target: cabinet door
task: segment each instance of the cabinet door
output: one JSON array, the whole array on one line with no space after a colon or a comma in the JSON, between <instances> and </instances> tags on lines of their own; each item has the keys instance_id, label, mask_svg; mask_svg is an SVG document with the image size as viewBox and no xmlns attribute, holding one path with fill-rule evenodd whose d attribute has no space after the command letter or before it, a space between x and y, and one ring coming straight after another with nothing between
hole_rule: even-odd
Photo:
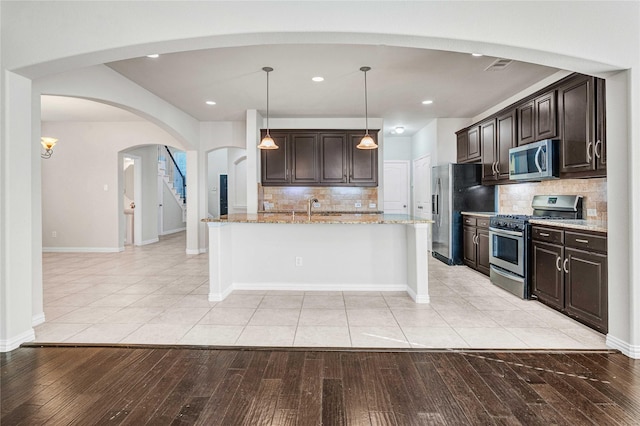
<instances>
[{"instance_id":1,"label":"cabinet door","mask_svg":"<svg viewBox=\"0 0 640 426\"><path fill-rule=\"evenodd\" d=\"M537 140L556 138L557 134L556 96L556 92L552 91L535 99L534 102L535 110L534 114L535 118L535 136Z\"/></svg>"},{"instance_id":2,"label":"cabinet door","mask_svg":"<svg viewBox=\"0 0 640 426\"><path fill-rule=\"evenodd\" d=\"M517 113L518 121L517 119L518 137L518 146L528 144L536 141L534 120L535 122L534 111L534 101L532 100L517 107Z\"/></svg>"},{"instance_id":3,"label":"cabinet door","mask_svg":"<svg viewBox=\"0 0 640 426\"><path fill-rule=\"evenodd\" d=\"M562 264L564 257L564 251L562 246L554 245L537 241L533 241L532 246L532 293L541 301L560 310L564 307L564 274L562 271Z\"/></svg>"},{"instance_id":4,"label":"cabinet door","mask_svg":"<svg viewBox=\"0 0 640 426\"><path fill-rule=\"evenodd\" d=\"M467 156L467 161L472 162L481 159L481 152L480 127L476 126L468 130Z\"/></svg>"},{"instance_id":5,"label":"cabinet door","mask_svg":"<svg viewBox=\"0 0 640 426\"><path fill-rule=\"evenodd\" d=\"M292 133L290 137L290 142L291 160L292 164L291 169L291 183L311 185L318 183L319 179L318 144L316 133Z\"/></svg>"},{"instance_id":6,"label":"cabinet door","mask_svg":"<svg viewBox=\"0 0 640 426\"><path fill-rule=\"evenodd\" d=\"M509 149L517 146L516 123L516 110L514 109L497 117L496 125L497 127L496 135L497 139L496 144L497 149L496 150L497 155L496 158L497 164L496 168L498 172L498 180L509 180Z\"/></svg>"},{"instance_id":7,"label":"cabinet door","mask_svg":"<svg viewBox=\"0 0 640 426\"><path fill-rule=\"evenodd\" d=\"M477 228L477 270L482 273L488 276L490 274L489 251L489 233L488 229Z\"/></svg>"},{"instance_id":8,"label":"cabinet door","mask_svg":"<svg viewBox=\"0 0 640 426\"><path fill-rule=\"evenodd\" d=\"M320 182L329 184L336 183L347 183L347 154L346 150L347 144L345 133L319 133L320 155Z\"/></svg>"},{"instance_id":9,"label":"cabinet door","mask_svg":"<svg viewBox=\"0 0 640 426\"><path fill-rule=\"evenodd\" d=\"M477 253L475 241L476 235L476 227L463 226L463 262L467 265L475 269L477 268Z\"/></svg>"},{"instance_id":10,"label":"cabinet door","mask_svg":"<svg viewBox=\"0 0 640 426\"><path fill-rule=\"evenodd\" d=\"M594 137L595 133L595 114L593 101L594 97L594 77L581 76L558 89L558 94L560 117L560 135L561 139L560 172L565 173L581 172L595 170L596 163L594 151L595 143Z\"/></svg>"},{"instance_id":11,"label":"cabinet door","mask_svg":"<svg viewBox=\"0 0 640 426\"><path fill-rule=\"evenodd\" d=\"M275 150L261 150L261 170L262 184L266 186L275 185L280 185L289 184L291 180L289 168L289 133L272 132L269 133L279 148ZM261 136L264 137L265 133L263 130Z\"/></svg>"},{"instance_id":12,"label":"cabinet door","mask_svg":"<svg viewBox=\"0 0 640 426\"><path fill-rule=\"evenodd\" d=\"M349 133L349 171L348 182L360 186L377 186L378 174L378 149L368 150L361 150L356 147L364 135L364 133ZM370 134L373 139L377 141L376 134L373 130Z\"/></svg>"},{"instance_id":13,"label":"cabinet door","mask_svg":"<svg viewBox=\"0 0 640 426\"><path fill-rule=\"evenodd\" d=\"M457 140L457 162L460 163L466 162L468 155L468 133L466 129L457 133L456 132Z\"/></svg>"},{"instance_id":14,"label":"cabinet door","mask_svg":"<svg viewBox=\"0 0 640 426\"><path fill-rule=\"evenodd\" d=\"M496 122L494 118L485 122L481 123L480 127L482 160L482 181L485 182L493 181L497 180L497 175L495 169L495 162L497 158L496 145Z\"/></svg>"},{"instance_id":15,"label":"cabinet door","mask_svg":"<svg viewBox=\"0 0 640 426\"><path fill-rule=\"evenodd\" d=\"M606 334L608 327L607 321L608 317L607 255L569 248L565 248L565 256L568 260L567 265L568 272L565 277L565 311L570 315Z\"/></svg>"}]
</instances>

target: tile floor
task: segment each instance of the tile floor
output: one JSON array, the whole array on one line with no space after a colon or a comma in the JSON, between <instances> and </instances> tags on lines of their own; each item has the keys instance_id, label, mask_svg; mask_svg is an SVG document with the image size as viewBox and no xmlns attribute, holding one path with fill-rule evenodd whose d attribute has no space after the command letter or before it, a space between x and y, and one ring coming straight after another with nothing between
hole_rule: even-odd
<instances>
[{"instance_id":1,"label":"tile floor","mask_svg":"<svg viewBox=\"0 0 640 426\"><path fill-rule=\"evenodd\" d=\"M492 285L486 277L464 266L450 267L431 259L429 265L431 304L415 304L404 292L329 292L235 291L223 301L217 303L208 301L208 255L185 255L185 234L180 233L161 238L162 242L142 247L129 247L122 253L98 254L44 253L43 258L45 323L36 328L36 340L40 342L98 343L149 343L253 346L467 348L604 349L604 336L534 301L523 301Z\"/></svg>"}]
</instances>

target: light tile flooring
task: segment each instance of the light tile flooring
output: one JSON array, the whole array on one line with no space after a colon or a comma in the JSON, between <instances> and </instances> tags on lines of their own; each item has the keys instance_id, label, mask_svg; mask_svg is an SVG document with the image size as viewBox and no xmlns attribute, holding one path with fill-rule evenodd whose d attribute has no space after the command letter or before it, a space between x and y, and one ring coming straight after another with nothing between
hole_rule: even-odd
<instances>
[{"instance_id":1,"label":"light tile flooring","mask_svg":"<svg viewBox=\"0 0 640 426\"><path fill-rule=\"evenodd\" d=\"M429 263L430 304L416 304L403 292L325 292L235 291L223 301L217 303L208 301L208 255L185 255L185 233L162 237L160 243L139 247L129 247L122 253L96 254L44 253L43 258L45 323L35 328L38 342L173 344L263 346L423 348L605 349L604 336L535 301L524 301L492 285L486 277L464 266L450 267L432 259Z\"/></svg>"}]
</instances>

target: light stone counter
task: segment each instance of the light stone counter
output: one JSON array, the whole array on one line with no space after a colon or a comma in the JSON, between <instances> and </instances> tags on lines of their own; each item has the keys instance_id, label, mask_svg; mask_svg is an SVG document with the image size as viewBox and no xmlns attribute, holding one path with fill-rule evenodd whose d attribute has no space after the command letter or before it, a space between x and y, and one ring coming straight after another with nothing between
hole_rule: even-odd
<instances>
[{"instance_id":1,"label":"light stone counter","mask_svg":"<svg viewBox=\"0 0 640 426\"><path fill-rule=\"evenodd\" d=\"M269 213L247 214L232 214L220 219L216 218L202 219L203 222L255 223L288 224L392 224L429 224L434 222L432 220L416 218L408 215L389 214L349 213L316 212L312 214L310 220L306 213L289 213Z\"/></svg>"},{"instance_id":2,"label":"light stone counter","mask_svg":"<svg viewBox=\"0 0 640 426\"><path fill-rule=\"evenodd\" d=\"M489 218L498 214L499 213L493 212L476 212L464 211L460 213L463 215L469 215L482 217Z\"/></svg>"},{"instance_id":3,"label":"light stone counter","mask_svg":"<svg viewBox=\"0 0 640 426\"><path fill-rule=\"evenodd\" d=\"M540 219L532 219L529 221L531 224L552 226L561 228L607 233L607 221L585 220L574 220L570 219L566 220Z\"/></svg>"}]
</instances>

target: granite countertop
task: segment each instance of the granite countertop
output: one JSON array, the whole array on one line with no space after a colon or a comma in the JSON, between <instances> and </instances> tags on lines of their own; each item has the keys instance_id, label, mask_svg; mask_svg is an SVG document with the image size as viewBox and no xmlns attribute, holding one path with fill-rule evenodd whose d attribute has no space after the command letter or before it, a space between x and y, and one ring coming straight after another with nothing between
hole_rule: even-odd
<instances>
[{"instance_id":1,"label":"granite countertop","mask_svg":"<svg viewBox=\"0 0 640 426\"><path fill-rule=\"evenodd\" d=\"M607 222L605 221L592 220L576 219L577 220L569 219L562 220L544 219L529 219L531 224L545 225L559 227L567 229L572 229L607 233Z\"/></svg>"},{"instance_id":2,"label":"granite countertop","mask_svg":"<svg viewBox=\"0 0 640 426\"><path fill-rule=\"evenodd\" d=\"M294 214L290 213L269 213L247 214L235 214L229 215L225 218L214 218L202 219L202 222L262 223L303 224L430 224L434 221L426 219L421 219L406 215L390 214L375 214L365 213L361 214L351 213L333 213L335 212L313 213L310 220L305 212L301 214Z\"/></svg>"},{"instance_id":3,"label":"granite countertop","mask_svg":"<svg viewBox=\"0 0 640 426\"><path fill-rule=\"evenodd\" d=\"M489 217L497 215L497 213L495 212L476 212L462 211L461 214L464 215L470 215L484 217L489 218Z\"/></svg>"}]
</instances>

